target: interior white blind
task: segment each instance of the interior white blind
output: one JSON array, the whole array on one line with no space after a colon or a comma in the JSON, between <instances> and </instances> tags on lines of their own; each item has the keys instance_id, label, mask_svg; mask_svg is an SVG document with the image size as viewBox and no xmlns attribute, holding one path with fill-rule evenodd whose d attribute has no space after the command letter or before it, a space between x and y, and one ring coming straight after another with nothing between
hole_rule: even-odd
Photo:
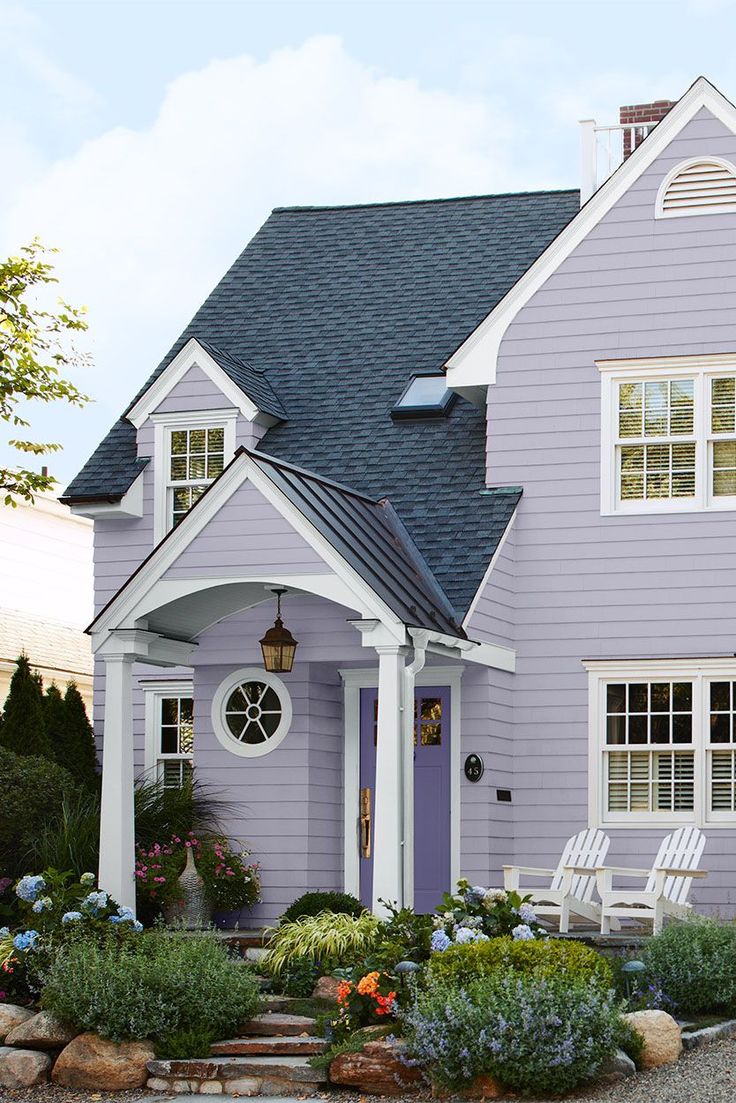
<instances>
[{"instance_id":1,"label":"interior white blind","mask_svg":"<svg viewBox=\"0 0 736 1103\"><path fill-rule=\"evenodd\" d=\"M713 161L703 160L682 169L671 181L662 199L662 209L664 213L674 213L678 211L703 212L736 210L736 177L728 167Z\"/></svg>"}]
</instances>

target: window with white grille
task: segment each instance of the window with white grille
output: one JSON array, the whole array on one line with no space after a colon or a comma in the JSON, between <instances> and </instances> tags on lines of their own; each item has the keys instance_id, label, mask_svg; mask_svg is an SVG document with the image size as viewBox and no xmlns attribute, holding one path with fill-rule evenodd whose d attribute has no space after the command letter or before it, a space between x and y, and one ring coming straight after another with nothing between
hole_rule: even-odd
<instances>
[{"instance_id":1,"label":"window with white grille","mask_svg":"<svg viewBox=\"0 0 736 1103\"><path fill-rule=\"evenodd\" d=\"M663 660L618 661L610 671L604 661L591 660L585 664L589 668L591 708L590 757L591 779L591 824L633 826L649 824L664 824L736 822L736 661L709 659L677 662L672 668Z\"/></svg>"},{"instance_id":2,"label":"window with white grille","mask_svg":"<svg viewBox=\"0 0 736 1103\"><path fill-rule=\"evenodd\" d=\"M194 752L193 709L192 684L173 682L169 684L159 683L154 687L146 687L146 769L162 783L165 788L179 788L192 775Z\"/></svg>"},{"instance_id":3,"label":"window with white grille","mask_svg":"<svg viewBox=\"0 0 736 1103\"><path fill-rule=\"evenodd\" d=\"M736 357L725 354L714 358L698 357L669 358L660 368L660 361L602 362L597 365L602 373L602 426L601 501L602 513L667 512L706 509L736 509Z\"/></svg>"},{"instance_id":4,"label":"window with white grille","mask_svg":"<svg viewBox=\"0 0 736 1103\"><path fill-rule=\"evenodd\" d=\"M663 182L658 194L655 213L658 218L688 215L730 213L736 212L736 166L720 158L708 157L685 161L670 172Z\"/></svg>"},{"instance_id":5,"label":"window with white grille","mask_svg":"<svg viewBox=\"0 0 736 1103\"><path fill-rule=\"evenodd\" d=\"M169 527L175 527L182 519L215 478L224 470L225 459L224 426L195 428L178 428L170 430L168 465Z\"/></svg>"}]
</instances>

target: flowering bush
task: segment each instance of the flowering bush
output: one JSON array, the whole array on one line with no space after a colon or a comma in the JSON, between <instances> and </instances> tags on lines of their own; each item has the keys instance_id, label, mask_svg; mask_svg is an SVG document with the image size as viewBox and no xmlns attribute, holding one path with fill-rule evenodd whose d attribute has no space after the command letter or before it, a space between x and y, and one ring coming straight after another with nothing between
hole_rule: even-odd
<instances>
[{"instance_id":1,"label":"flowering bush","mask_svg":"<svg viewBox=\"0 0 736 1103\"><path fill-rule=\"evenodd\" d=\"M522 898L518 893L497 889L486 889L480 886L471 886L467 880L461 878L455 894L446 893L434 919L435 930L431 942L431 950L443 952L453 945L461 945L505 935L521 941L545 937L546 933L538 921L528 897Z\"/></svg>"},{"instance_id":2,"label":"flowering bush","mask_svg":"<svg viewBox=\"0 0 736 1103\"><path fill-rule=\"evenodd\" d=\"M343 980L338 987L337 1001L339 1009L338 1017L331 1022L336 1038L341 1039L363 1026L384 1022L395 1014L397 1006L396 980L385 973L372 971L362 976L357 981Z\"/></svg>"},{"instance_id":3,"label":"flowering bush","mask_svg":"<svg viewBox=\"0 0 736 1103\"><path fill-rule=\"evenodd\" d=\"M138 846L135 871L139 898L154 911L180 903L178 879L185 866L187 850L193 849L198 871L204 882L207 895L214 909L226 911L254 905L260 899L260 884L258 866L247 862L248 851L236 853L223 836L197 837L192 831L185 838L174 834L168 843L155 842L149 847Z\"/></svg>"},{"instance_id":4,"label":"flowering bush","mask_svg":"<svg viewBox=\"0 0 736 1103\"><path fill-rule=\"evenodd\" d=\"M560 977L508 976L499 975L474 982L465 989L435 985L418 995L415 1003L402 1017L413 1059L429 1068L431 1077L444 1088L457 1089L480 1075L491 1075L507 1088L524 1093L562 1093L595 1076L604 1061L616 1050L622 1031L620 1014L613 991Z\"/></svg>"},{"instance_id":5,"label":"flowering bush","mask_svg":"<svg viewBox=\"0 0 736 1103\"><path fill-rule=\"evenodd\" d=\"M680 1014L723 1013L730 1015L736 1013L736 923L703 917L694 917L684 922L671 924L648 942L643 954L646 971L646 982L639 994L651 1006L661 1006L670 1011L674 1005Z\"/></svg>"}]
</instances>

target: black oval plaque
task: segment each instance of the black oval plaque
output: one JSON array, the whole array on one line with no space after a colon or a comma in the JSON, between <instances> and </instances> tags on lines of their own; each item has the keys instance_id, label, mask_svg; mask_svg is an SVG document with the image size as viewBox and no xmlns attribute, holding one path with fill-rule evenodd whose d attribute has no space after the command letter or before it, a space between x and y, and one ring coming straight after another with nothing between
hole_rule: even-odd
<instances>
[{"instance_id":1,"label":"black oval plaque","mask_svg":"<svg viewBox=\"0 0 736 1103\"><path fill-rule=\"evenodd\" d=\"M478 755L473 753L466 757L464 765L464 771L466 779L471 782L477 782L482 778L484 771L484 764L482 758Z\"/></svg>"}]
</instances>

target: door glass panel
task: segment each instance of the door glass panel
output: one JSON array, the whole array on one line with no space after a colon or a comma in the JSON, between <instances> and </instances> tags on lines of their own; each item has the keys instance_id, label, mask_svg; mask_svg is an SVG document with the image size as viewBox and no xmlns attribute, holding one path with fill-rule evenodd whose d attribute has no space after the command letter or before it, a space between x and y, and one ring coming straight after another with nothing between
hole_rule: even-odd
<instances>
[{"instance_id":1,"label":"door glass panel","mask_svg":"<svg viewBox=\"0 0 736 1103\"><path fill-rule=\"evenodd\" d=\"M442 698L431 697L433 698L421 698L419 710L415 704L415 744L417 740L417 722L421 730L420 741L422 746L439 746L442 742Z\"/></svg>"}]
</instances>

